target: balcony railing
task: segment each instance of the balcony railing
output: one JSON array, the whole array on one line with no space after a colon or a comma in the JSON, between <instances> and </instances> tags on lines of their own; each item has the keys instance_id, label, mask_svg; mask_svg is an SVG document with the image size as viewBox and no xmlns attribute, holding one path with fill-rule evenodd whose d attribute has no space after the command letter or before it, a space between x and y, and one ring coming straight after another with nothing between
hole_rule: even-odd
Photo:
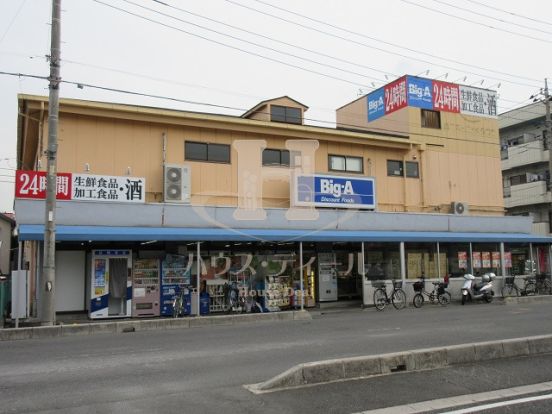
<instances>
[{"instance_id":1,"label":"balcony railing","mask_svg":"<svg viewBox=\"0 0 552 414\"><path fill-rule=\"evenodd\" d=\"M502 170L506 170L526 165L543 162L548 162L550 156L549 154L549 150L545 150L542 141L532 141L532 142L510 147L505 150L501 150Z\"/></svg>"},{"instance_id":2,"label":"balcony railing","mask_svg":"<svg viewBox=\"0 0 552 414\"><path fill-rule=\"evenodd\" d=\"M504 200L505 206L507 208L544 203L548 203L552 202L552 197L551 193L548 189L547 181L541 180L543 181L537 181L516 185L509 187L510 197L506 197Z\"/></svg>"}]
</instances>

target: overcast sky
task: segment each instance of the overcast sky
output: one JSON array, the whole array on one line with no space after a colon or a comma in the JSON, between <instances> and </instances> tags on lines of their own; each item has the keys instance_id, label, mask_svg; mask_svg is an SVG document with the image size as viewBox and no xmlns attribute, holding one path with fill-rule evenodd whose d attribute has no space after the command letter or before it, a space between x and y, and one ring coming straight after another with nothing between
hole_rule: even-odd
<instances>
[{"instance_id":1,"label":"overcast sky","mask_svg":"<svg viewBox=\"0 0 552 414\"><path fill-rule=\"evenodd\" d=\"M430 77L461 83L496 89L499 82L499 112L528 103L528 98L543 86L545 77L552 77L552 2L539 0L486 0L457 2L453 0L317 0L165 0L164 4L151 0L62 0L62 76L64 80L234 108L228 109L136 96L65 84L59 89L61 97L124 103L239 115L262 100L286 94L310 107L306 115L308 125L334 126L336 108L403 74L419 74ZM51 0L0 0L0 71L48 76L49 68L44 56L49 55ZM0 75L0 211L13 211L13 189L12 178L16 164L17 93L48 95L47 81ZM134 13L130 15L105 4Z\"/></svg>"}]
</instances>

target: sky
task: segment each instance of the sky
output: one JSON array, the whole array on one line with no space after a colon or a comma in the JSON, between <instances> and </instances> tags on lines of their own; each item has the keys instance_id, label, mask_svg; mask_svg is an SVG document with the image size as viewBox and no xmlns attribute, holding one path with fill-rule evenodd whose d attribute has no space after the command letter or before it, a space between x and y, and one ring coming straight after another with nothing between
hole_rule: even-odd
<instances>
[{"instance_id":1,"label":"sky","mask_svg":"<svg viewBox=\"0 0 552 414\"><path fill-rule=\"evenodd\" d=\"M539 0L514 1L510 0L387 0L383 2L360 0L137 0L62 0L61 35L61 76L64 81L154 95L172 99L146 97L65 83L60 87L60 97L151 106L205 112L239 115L263 100L286 95L308 106L304 123L333 128L337 108L404 74L417 75L498 90L499 113L530 103L529 97L544 87L544 77L552 77L552 3ZM48 77L49 65L51 5L51 0L0 0L0 71ZM47 80L0 74L0 212L13 210L14 177L16 161L17 96L21 93L48 96Z\"/></svg>"}]
</instances>

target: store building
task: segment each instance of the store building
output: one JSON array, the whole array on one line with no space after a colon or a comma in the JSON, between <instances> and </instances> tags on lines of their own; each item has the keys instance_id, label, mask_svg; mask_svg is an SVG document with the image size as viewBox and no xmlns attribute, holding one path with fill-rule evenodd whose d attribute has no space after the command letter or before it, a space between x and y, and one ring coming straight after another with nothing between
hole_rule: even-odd
<instances>
[{"instance_id":1,"label":"store building","mask_svg":"<svg viewBox=\"0 0 552 414\"><path fill-rule=\"evenodd\" d=\"M504 217L498 129L493 92L414 77L404 77L337 110L337 129L304 125L306 106L286 96L265 101L238 117L77 100L61 100L58 164L56 311L86 311L91 318L170 315L172 298L182 287L209 293L210 312L226 311L228 291L233 286L248 294L246 310L277 311L325 302L362 298L370 305L374 281L415 280L423 274L430 279L461 275L464 268L475 273L492 270L501 275L512 272L514 261L534 260L542 273L550 273L550 238L531 234L531 221L526 217ZM18 167L15 203L20 239L25 242L24 254L29 264L32 300L40 305L40 276L44 210L44 182L47 98L19 95Z\"/></svg>"},{"instance_id":2,"label":"store building","mask_svg":"<svg viewBox=\"0 0 552 414\"><path fill-rule=\"evenodd\" d=\"M15 219L6 213L0 213L0 276L9 274L12 268L12 256L11 251L13 235L13 231L15 227Z\"/></svg>"},{"instance_id":3,"label":"store building","mask_svg":"<svg viewBox=\"0 0 552 414\"><path fill-rule=\"evenodd\" d=\"M552 214L552 194L549 185L549 150L545 136L545 105L539 101L504 113L499 116L499 124L504 194L504 201L507 215L520 216L529 216L532 220L532 233L550 236L551 231L550 225Z\"/></svg>"}]
</instances>

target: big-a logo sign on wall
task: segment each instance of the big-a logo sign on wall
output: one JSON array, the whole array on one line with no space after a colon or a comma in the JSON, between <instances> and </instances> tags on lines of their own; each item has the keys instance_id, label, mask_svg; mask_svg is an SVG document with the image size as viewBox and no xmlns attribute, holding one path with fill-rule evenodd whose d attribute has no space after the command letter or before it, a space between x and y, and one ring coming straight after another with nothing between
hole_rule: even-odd
<instances>
[{"instance_id":1,"label":"big-a logo sign on wall","mask_svg":"<svg viewBox=\"0 0 552 414\"><path fill-rule=\"evenodd\" d=\"M375 188L375 182L374 178L361 178L324 175L315 174L313 175L295 175L295 187L292 200L296 206L304 206L365 209L375 209L376 205Z\"/></svg>"},{"instance_id":2,"label":"big-a logo sign on wall","mask_svg":"<svg viewBox=\"0 0 552 414\"><path fill-rule=\"evenodd\" d=\"M496 118L497 114L497 107L496 92L489 90L412 76L404 76L367 95L368 117L369 122L408 106L425 109L485 117Z\"/></svg>"}]
</instances>

